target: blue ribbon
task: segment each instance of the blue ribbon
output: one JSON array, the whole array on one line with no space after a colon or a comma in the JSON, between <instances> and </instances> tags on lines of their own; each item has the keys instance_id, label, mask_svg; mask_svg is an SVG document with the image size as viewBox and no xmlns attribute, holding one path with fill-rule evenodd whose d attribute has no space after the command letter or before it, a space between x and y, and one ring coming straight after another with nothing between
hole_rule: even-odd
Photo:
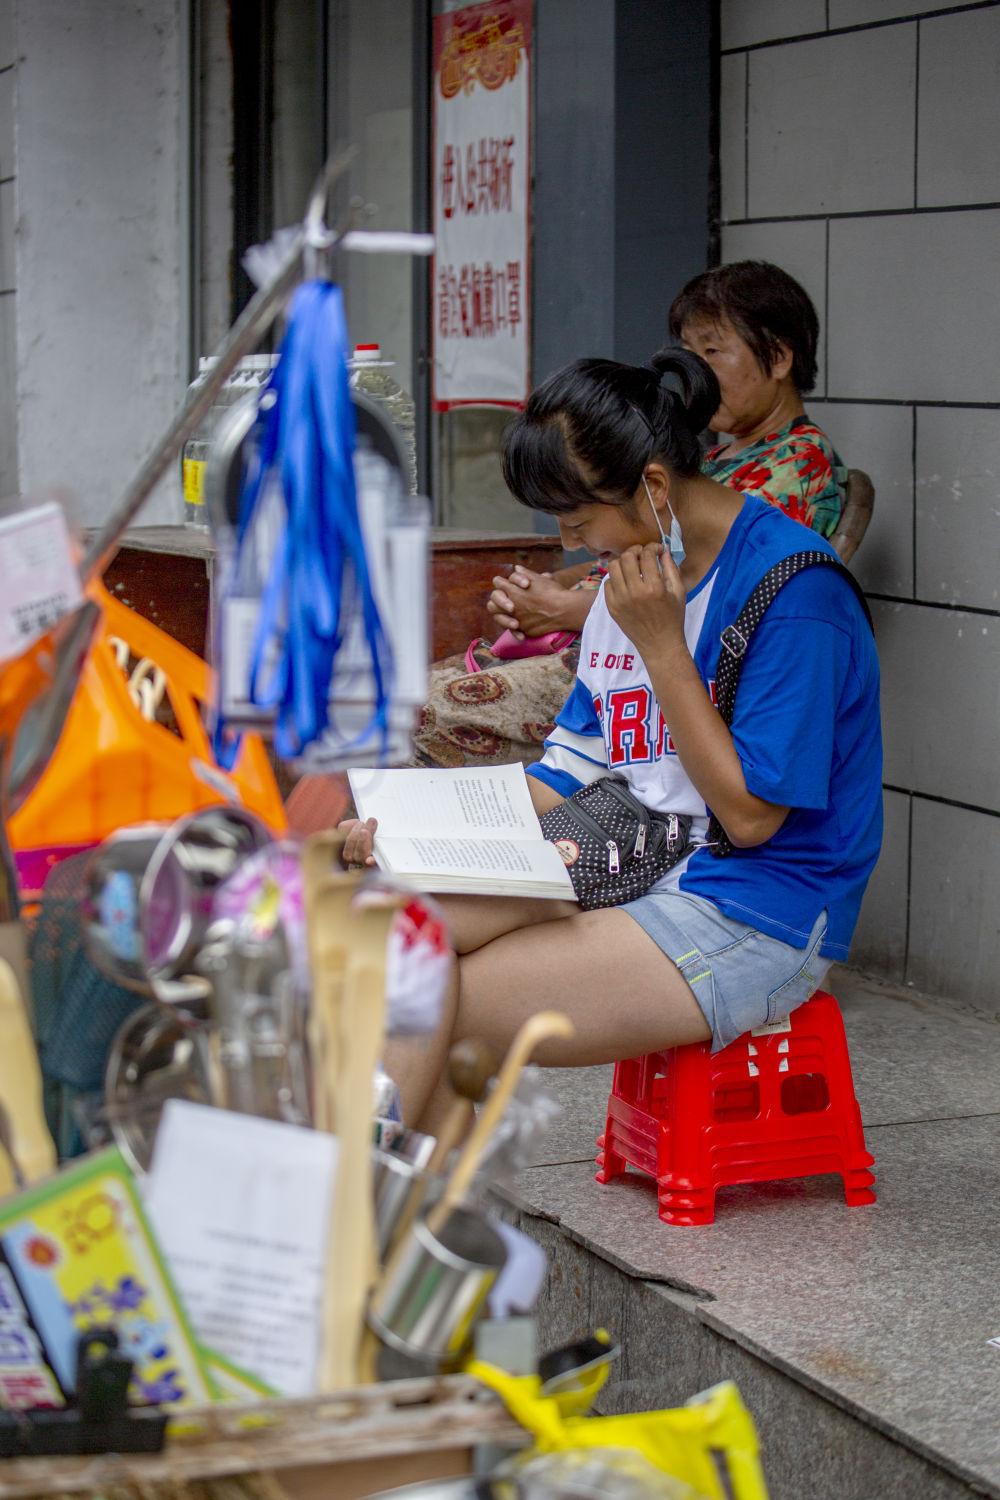
<instances>
[{"instance_id":1,"label":"blue ribbon","mask_svg":"<svg viewBox=\"0 0 1000 1500\"><path fill-rule=\"evenodd\" d=\"M386 746L392 661L390 645L375 602L363 541L354 474L355 421L346 365L347 331L340 287L318 279L300 286L293 299L278 362L267 388L273 399L261 403L254 448L241 491L237 544L242 549L267 486L278 476L286 508L286 524L264 587L252 654L250 697L254 705L275 711L275 748L282 757L297 757L330 727L329 693L335 660L344 638L345 581L353 574L375 688L373 717L355 743L362 743L376 732ZM216 732L216 753L231 764L236 749L220 722ZM264 673L267 659L274 660L270 674Z\"/></svg>"}]
</instances>

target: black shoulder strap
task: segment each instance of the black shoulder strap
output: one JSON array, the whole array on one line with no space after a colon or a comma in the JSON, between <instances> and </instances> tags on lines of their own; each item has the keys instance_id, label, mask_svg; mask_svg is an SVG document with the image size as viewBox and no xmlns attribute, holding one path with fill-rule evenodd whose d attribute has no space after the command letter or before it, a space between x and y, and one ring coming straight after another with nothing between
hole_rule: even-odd
<instances>
[{"instance_id":1,"label":"black shoulder strap","mask_svg":"<svg viewBox=\"0 0 1000 1500\"><path fill-rule=\"evenodd\" d=\"M848 581L858 599L870 627L874 629L868 604L858 582L839 559L827 552L816 549L792 554L773 566L760 580L743 606L735 622L724 629L721 635L721 650L716 671L716 701L718 710L727 726L732 725L737 689L745 656L751 639L769 607L783 587L797 574L812 566L832 566ZM714 855L724 857L732 852L733 846L717 818L712 815L707 836Z\"/></svg>"}]
</instances>

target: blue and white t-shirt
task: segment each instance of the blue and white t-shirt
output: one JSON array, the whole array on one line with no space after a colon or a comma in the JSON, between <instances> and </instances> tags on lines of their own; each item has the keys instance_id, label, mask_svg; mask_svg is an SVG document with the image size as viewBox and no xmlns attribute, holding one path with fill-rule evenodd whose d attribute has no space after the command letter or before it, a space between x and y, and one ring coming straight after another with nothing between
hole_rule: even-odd
<instances>
[{"instance_id":1,"label":"blue and white t-shirt","mask_svg":"<svg viewBox=\"0 0 1000 1500\"><path fill-rule=\"evenodd\" d=\"M753 637L742 668L731 729L748 790L769 803L791 808L780 830L764 844L717 859L707 847L698 848L655 889L674 888L709 899L728 915L795 947L803 948L821 911L829 914L823 956L846 959L863 892L880 850L882 818L878 661L871 630L848 582L831 569L812 568L793 578L778 594ZM691 814L695 842L706 835L709 811L680 762L641 658L606 610L603 586L584 626L577 681L546 744L544 757L528 771L566 796L608 772L623 777L650 810ZM722 630L735 620L754 587L774 564L805 547L828 550L828 544L754 495L747 497L711 570L687 598L684 635L700 676L712 698Z\"/></svg>"}]
</instances>

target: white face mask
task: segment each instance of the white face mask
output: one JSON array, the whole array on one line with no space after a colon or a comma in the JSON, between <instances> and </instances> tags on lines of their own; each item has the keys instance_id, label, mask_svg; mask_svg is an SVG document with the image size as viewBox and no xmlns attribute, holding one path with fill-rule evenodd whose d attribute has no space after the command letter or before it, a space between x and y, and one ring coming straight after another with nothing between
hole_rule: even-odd
<instances>
[{"instance_id":1,"label":"white face mask","mask_svg":"<svg viewBox=\"0 0 1000 1500\"><path fill-rule=\"evenodd\" d=\"M668 498L666 502L671 518L669 538L664 534L658 513L655 507L649 487L644 474L642 480L656 525L661 537L661 542L668 552L675 565L679 568L685 559L685 552L681 530Z\"/></svg>"}]
</instances>

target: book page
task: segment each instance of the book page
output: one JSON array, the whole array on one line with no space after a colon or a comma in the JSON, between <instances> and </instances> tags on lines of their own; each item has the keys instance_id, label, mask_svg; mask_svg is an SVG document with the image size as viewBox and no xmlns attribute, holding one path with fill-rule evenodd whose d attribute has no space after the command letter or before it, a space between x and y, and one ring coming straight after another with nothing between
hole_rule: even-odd
<instances>
[{"instance_id":1,"label":"book page","mask_svg":"<svg viewBox=\"0 0 1000 1500\"><path fill-rule=\"evenodd\" d=\"M375 770L353 769L348 773L352 792L361 818L377 817L380 832L388 837L461 836L477 835L513 838L523 837L541 840L540 825L532 805L523 767L519 764L499 767L472 767L449 770L423 769Z\"/></svg>"},{"instance_id":2,"label":"book page","mask_svg":"<svg viewBox=\"0 0 1000 1500\"><path fill-rule=\"evenodd\" d=\"M547 842L497 838L453 838L437 835L408 838L384 838L376 835L376 852L394 873L413 877L442 876L469 880L470 890L481 884L487 888L491 880L505 882L522 880L547 883L564 890L568 899L575 899L568 872L555 846Z\"/></svg>"},{"instance_id":3,"label":"book page","mask_svg":"<svg viewBox=\"0 0 1000 1500\"><path fill-rule=\"evenodd\" d=\"M329 1215L339 1142L326 1133L177 1100L168 1100L158 1132L151 1169L146 1181L147 1208L199 1339L280 1394L300 1397L314 1390Z\"/></svg>"}]
</instances>

